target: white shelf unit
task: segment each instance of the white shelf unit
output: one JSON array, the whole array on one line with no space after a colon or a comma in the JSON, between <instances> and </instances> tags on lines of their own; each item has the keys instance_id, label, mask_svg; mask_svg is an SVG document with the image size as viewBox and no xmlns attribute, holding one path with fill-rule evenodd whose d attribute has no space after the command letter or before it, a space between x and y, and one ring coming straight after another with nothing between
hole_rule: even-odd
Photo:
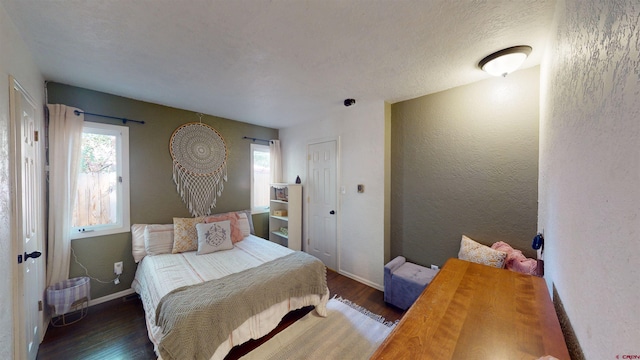
<instances>
[{"instance_id":1,"label":"white shelf unit","mask_svg":"<svg viewBox=\"0 0 640 360\"><path fill-rule=\"evenodd\" d=\"M269 240L294 250L301 250L302 242L302 185L296 184L276 183L278 184L271 184L270 195ZM286 211L287 215L276 215L276 211ZM286 233L280 230L286 228Z\"/></svg>"}]
</instances>

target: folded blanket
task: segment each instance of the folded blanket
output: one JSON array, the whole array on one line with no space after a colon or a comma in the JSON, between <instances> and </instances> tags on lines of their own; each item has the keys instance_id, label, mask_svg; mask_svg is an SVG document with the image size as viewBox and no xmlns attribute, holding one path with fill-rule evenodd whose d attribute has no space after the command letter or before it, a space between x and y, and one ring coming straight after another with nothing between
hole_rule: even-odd
<instances>
[{"instance_id":1,"label":"folded blanket","mask_svg":"<svg viewBox=\"0 0 640 360\"><path fill-rule=\"evenodd\" d=\"M510 245L504 242L500 241L495 243L491 246L492 249L508 253L505 262L505 268L509 270L521 273L532 275L537 275L537 260L525 257L520 250L513 249Z\"/></svg>"},{"instance_id":2,"label":"folded blanket","mask_svg":"<svg viewBox=\"0 0 640 360\"><path fill-rule=\"evenodd\" d=\"M181 359L210 359L217 348L231 332L249 318L290 297L299 297L312 294L324 295L327 291L325 266L320 260L303 252L296 252L252 268L215 280L176 289L162 298L156 309L156 324L163 328L163 335L157 347L163 360Z\"/></svg>"}]
</instances>

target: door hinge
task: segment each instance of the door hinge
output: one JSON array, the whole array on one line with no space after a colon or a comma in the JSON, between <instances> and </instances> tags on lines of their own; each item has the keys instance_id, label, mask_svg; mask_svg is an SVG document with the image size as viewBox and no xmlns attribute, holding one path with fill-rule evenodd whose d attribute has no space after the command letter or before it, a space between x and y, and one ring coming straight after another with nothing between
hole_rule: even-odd
<instances>
[{"instance_id":1,"label":"door hinge","mask_svg":"<svg viewBox=\"0 0 640 360\"><path fill-rule=\"evenodd\" d=\"M123 182L123 180L122 176L119 176L118 178L118 182L121 183Z\"/></svg>"},{"instance_id":2,"label":"door hinge","mask_svg":"<svg viewBox=\"0 0 640 360\"><path fill-rule=\"evenodd\" d=\"M41 300L39 300L38 303L38 309L39 311L43 311L43 304Z\"/></svg>"},{"instance_id":3,"label":"door hinge","mask_svg":"<svg viewBox=\"0 0 640 360\"><path fill-rule=\"evenodd\" d=\"M39 133L38 131L34 131L34 141L37 142L39 141Z\"/></svg>"}]
</instances>

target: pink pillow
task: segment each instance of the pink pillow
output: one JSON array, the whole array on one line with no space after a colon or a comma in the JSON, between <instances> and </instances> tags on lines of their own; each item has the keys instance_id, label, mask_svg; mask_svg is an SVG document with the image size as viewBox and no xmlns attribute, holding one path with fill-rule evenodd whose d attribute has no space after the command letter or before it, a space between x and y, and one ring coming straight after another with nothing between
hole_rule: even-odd
<instances>
[{"instance_id":1,"label":"pink pillow","mask_svg":"<svg viewBox=\"0 0 640 360\"><path fill-rule=\"evenodd\" d=\"M244 239L244 236L240 227L238 223L238 215L234 212L228 212L230 213L217 214L208 216L204 218L204 223L209 223L222 221L226 220L230 220L231 230L231 239L234 244Z\"/></svg>"},{"instance_id":2,"label":"pink pillow","mask_svg":"<svg viewBox=\"0 0 640 360\"><path fill-rule=\"evenodd\" d=\"M495 243L491 246L492 249L508 253L505 262L505 268L509 270L521 273L533 275L537 275L537 262L535 259L527 258L523 255L521 251L513 249L510 245L504 242L500 241Z\"/></svg>"}]
</instances>

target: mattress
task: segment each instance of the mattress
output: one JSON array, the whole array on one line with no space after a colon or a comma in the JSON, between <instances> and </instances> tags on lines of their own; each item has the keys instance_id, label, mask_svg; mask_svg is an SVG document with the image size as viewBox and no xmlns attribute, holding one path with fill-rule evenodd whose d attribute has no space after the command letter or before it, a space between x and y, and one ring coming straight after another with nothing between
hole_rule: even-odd
<instances>
[{"instance_id":1,"label":"mattress","mask_svg":"<svg viewBox=\"0 0 640 360\"><path fill-rule=\"evenodd\" d=\"M166 254L144 257L138 265L132 288L140 295L145 312L148 335L154 345L154 349L158 355L157 347L162 335L162 329L155 325L156 307L162 298L174 289L224 277L233 273L255 267L261 264L292 253L290 249L255 236L251 235L236 244L232 250L222 251L204 255L196 255L195 251L176 254ZM231 333L225 342L218 347L211 359L223 359L233 347L249 340L259 338L267 334L277 326L284 315L293 310L312 305L316 307L316 312L322 316L326 316L326 306L329 296L328 288L324 296L314 295L292 298L279 303L248 319Z\"/></svg>"}]
</instances>

